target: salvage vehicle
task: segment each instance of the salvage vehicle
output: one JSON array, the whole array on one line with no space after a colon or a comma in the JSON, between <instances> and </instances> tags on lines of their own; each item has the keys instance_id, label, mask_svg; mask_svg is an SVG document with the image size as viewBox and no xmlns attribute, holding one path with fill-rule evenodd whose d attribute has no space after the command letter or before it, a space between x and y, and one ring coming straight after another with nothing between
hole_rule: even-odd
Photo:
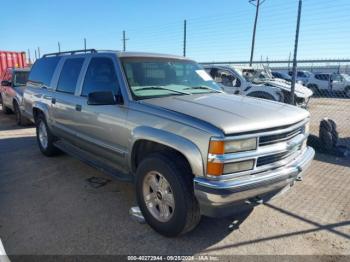
<instances>
[{"instance_id":1,"label":"salvage vehicle","mask_svg":"<svg viewBox=\"0 0 350 262\"><path fill-rule=\"evenodd\" d=\"M268 68L258 69L247 67L240 68L227 65L204 65L205 70L208 72L217 83L221 84L225 92L229 93L261 98L286 103L290 103L291 91L291 84L283 79L275 79ZM309 100L313 94L311 90L301 85L296 83L295 88L295 101L297 106L306 108Z\"/></svg>"},{"instance_id":2,"label":"salvage vehicle","mask_svg":"<svg viewBox=\"0 0 350 262\"><path fill-rule=\"evenodd\" d=\"M5 114L8 114L14 112L16 116L16 121L18 125L24 125L28 123L28 119L25 118L22 113L22 101L23 93L28 77L30 70L29 68L9 68L3 72L3 74L0 79L1 79L0 88L0 102L2 105L2 109Z\"/></svg>"},{"instance_id":3,"label":"salvage vehicle","mask_svg":"<svg viewBox=\"0 0 350 262\"><path fill-rule=\"evenodd\" d=\"M350 76L346 74L334 73L315 73L309 80L307 86L315 93L321 95L319 94L332 93L344 95L343 94L350 98Z\"/></svg>"},{"instance_id":4,"label":"salvage vehicle","mask_svg":"<svg viewBox=\"0 0 350 262\"><path fill-rule=\"evenodd\" d=\"M225 94L196 61L184 57L158 54L110 51L97 51L93 49L49 54L37 60L32 68L24 95L25 112L36 124L38 147L45 156L52 156L62 150L120 179L134 182L138 204L147 223L156 231L166 236L176 236L190 231L196 227L202 215L215 217L231 215L253 207L286 190L301 179L314 156L314 150L306 144L309 128L309 114L305 109L261 99Z\"/></svg>"}]
</instances>

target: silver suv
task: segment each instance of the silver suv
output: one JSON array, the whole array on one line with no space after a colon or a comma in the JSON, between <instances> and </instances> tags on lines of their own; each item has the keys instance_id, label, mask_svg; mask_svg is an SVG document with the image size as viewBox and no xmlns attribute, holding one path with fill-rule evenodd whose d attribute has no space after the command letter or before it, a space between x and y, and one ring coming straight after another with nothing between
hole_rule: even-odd
<instances>
[{"instance_id":1,"label":"silver suv","mask_svg":"<svg viewBox=\"0 0 350 262\"><path fill-rule=\"evenodd\" d=\"M306 145L308 131L309 113L300 108L266 100L225 94L199 64L186 58L176 56L142 53L86 50L49 54L36 61L31 71L24 97L25 113L36 123L38 145L44 155L53 156L59 149L70 154L123 180L134 181L138 204L147 223L158 232L167 236L174 236L193 230L199 222L201 215L214 216L228 216L268 200L301 179L303 172L309 165L314 156L314 150Z\"/></svg>"}]
</instances>

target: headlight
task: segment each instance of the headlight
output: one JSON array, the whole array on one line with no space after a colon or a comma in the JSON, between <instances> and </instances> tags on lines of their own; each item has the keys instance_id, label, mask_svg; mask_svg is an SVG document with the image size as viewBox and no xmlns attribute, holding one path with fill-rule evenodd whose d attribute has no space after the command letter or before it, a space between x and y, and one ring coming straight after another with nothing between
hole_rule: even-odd
<instances>
[{"instance_id":1,"label":"headlight","mask_svg":"<svg viewBox=\"0 0 350 262\"><path fill-rule=\"evenodd\" d=\"M257 150L257 138L247 138L249 139L233 140L224 141L222 140L211 140L209 146L209 154L216 155L223 155L229 153L235 153L253 150ZM220 163L214 162L209 160L207 164L207 171L208 175L216 176L220 176L220 175L232 173L245 171L253 169L254 165L254 160L247 160L238 162L230 163Z\"/></svg>"},{"instance_id":2,"label":"headlight","mask_svg":"<svg viewBox=\"0 0 350 262\"><path fill-rule=\"evenodd\" d=\"M246 151L255 150L257 147L257 139L255 138L250 138L248 139L237 140L225 141L217 141L213 140L210 142L209 151L210 154L218 154L233 153Z\"/></svg>"}]
</instances>

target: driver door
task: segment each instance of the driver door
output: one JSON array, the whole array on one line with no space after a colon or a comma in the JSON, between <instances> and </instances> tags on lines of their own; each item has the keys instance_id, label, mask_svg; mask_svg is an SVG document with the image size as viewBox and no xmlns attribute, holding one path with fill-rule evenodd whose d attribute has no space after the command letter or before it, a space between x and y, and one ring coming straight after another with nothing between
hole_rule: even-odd
<instances>
[{"instance_id":1,"label":"driver door","mask_svg":"<svg viewBox=\"0 0 350 262\"><path fill-rule=\"evenodd\" d=\"M118 79L114 57L102 56L93 56L90 61L83 80L81 90L77 102L79 109L75 113L75 125L79 142L79 146L86 151L102 158L121 171L125 171L125 160L127 149L129 133L126 124L127 108L124 104L104 105L89 105L87 102L89 93L103 91L110 91L115 95L120 94L119 79Z\"/></svg>"}]
</instances>

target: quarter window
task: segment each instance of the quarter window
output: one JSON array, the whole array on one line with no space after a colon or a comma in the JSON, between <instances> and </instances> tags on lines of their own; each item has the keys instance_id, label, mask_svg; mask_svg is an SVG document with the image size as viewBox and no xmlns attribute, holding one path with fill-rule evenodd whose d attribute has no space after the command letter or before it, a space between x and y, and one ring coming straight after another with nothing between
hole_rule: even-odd
<instances>
[{"instance_id":1,"label":"quarter window","mask_svg":"<svg viewBox=\"0 0 350 262\"><path fill-rule=\"evenodd\" d=\"M119 93L119 88L118 79L115 70L113 61L109 58L97 57L96 58L92 58L86 73L81 96L88 96L91 92L108 91L112 91L114 95Z\"/></svg>"},{"instance_id":2,"label":"quarter window","mask_svg":"<svg viewBox=\"0 0 350 262\"><path fill-rule=\"evenodd\" d=\"M84 58L72 58L74 59L70 59L66 60L62 69L58 83L56 91L61 92L72 94L74 94L79 75L84 61Z\"/></svg>"}]
</instances>

